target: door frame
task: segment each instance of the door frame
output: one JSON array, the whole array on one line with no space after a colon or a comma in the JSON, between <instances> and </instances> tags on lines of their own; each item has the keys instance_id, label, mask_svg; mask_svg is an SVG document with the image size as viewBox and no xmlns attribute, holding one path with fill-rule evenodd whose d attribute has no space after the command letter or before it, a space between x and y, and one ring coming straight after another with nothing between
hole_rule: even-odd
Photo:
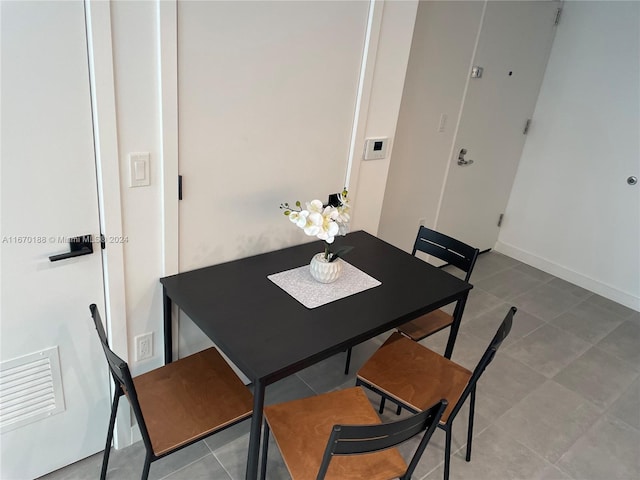
<instances>
[{"instance_id":1,"label":"door frame","mask_svg":"<svg viewBox=\"0 0 640 480\"><path fill-rule=\"evenodd\" d=\"M110 3L84 0L91 99L91 112L93 124L100 230L111 237L123 236L122 222L121 189L117 132L117 125L111 27L111 10ZM101 250L105 305L106 328L113 348L123 359L128 360L128 345L126 311L124 260L124 247L122 242L111 242L107 248ZM114 441L115 448L122 448L132 443L131 417L129 409L119 408ZM112 395L115 390L111 384L110 389ZM89 313L87 304L87 318Z\"/></svg>"}]
</instances>

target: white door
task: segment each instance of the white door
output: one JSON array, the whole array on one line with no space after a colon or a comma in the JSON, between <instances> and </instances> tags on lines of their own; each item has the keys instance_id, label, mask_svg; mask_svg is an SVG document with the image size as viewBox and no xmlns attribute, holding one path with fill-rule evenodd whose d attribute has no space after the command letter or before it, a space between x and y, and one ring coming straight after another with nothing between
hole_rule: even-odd
<instances>
[{"instance_id":1,"label":"white door","mask_svg":"<svg viewBox=\"0 0 640 480\"><path fill-rule=\"evenodd\" d=\"M279 209L280 203L321 199L342 189L344 184L370 2L356 1L332 2L319 1L299 2L203 2L179 1L178 6L179 168L183 180L183 197L179 208L180 270L184 271L312 240L290 224ZM180 355L201 347L206 340L189 322L180 321Z\"/></svg>"},{"instance_id":2,"label":"white door","mask_svg":"<svg viewBox=\"0 0 640 480\"><path fill-rule=\"evenodd\" d=\"M555 22L559 1L522 1L506 2L494 1L488 2L473 64L483 69L481 78L469 78L460 121L436 225L436 229L484 250L493 248L499 233L498 221L506 206L525 141L525 123L532 116L555 33ZM473 160L473 163L458 165L458 158L464 149L464 161Z\"/></svg>"},{"instance_id":3,"label":"white door","mask_svg":"<svg viewBox=\"0 0 640 480\"><path fill-rule=\"evenodd\" d=\"M90 303L96 303L105 312L100 243L93 244L95 253L53 262L48 257L69 251L69 244L60 238L99 234L98 207L84 12L82 1L56 2L1 1L1 140L1 312L2 418L0 479L27 479L37 477L104 449L109 412L109 380L105 362L88 309Z\"/></svg>"}]
</instances>

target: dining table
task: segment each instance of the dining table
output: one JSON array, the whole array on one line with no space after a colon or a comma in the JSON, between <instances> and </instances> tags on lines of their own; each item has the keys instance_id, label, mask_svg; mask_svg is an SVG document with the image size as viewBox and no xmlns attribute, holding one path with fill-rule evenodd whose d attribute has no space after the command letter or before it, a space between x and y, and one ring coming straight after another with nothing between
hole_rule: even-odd
<instances>
[{"instance_id":1,"label":"dining table","mask_svg":"<svg viewBox=\"0 0 640 480\"><path fill-rule=\"evenodd\" d=\"M165 363L171 362L173 355L173 316L174 305L194 322L252 383L254 399L247 457L246 480L257 479L266 386L429 312L454 302L460 302L451 328L446 351L451 356L467 297L473 285L364 231L359 230L337 238L332 247L349 246L353 247L341 262L349 274L330 284L317 283L308 273L308 265L314 254L324 251L324 241L315 241L168 276L160 279L163 289ZM302 290L307 300L299 296L295 289ZM319 301L314 300L316 292L322 295Z\"/></svg>"}]
</instances>

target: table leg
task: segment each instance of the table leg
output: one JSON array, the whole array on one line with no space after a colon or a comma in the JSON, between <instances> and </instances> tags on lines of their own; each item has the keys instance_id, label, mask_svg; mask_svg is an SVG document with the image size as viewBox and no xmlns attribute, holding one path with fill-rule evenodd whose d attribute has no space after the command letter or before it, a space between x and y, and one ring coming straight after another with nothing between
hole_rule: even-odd
<instances>
[{"instance_id":1,"label":"table leg","mask_svg":"<svg viewBox=\"0 0 640 480\"><path fill-rule=\"evenodd\" d=\"M164 325L164 354L165 364L172 363L172 300L168 297L165 286L163 287L163 303Z\"/></svg>"},{"instance_id":2,"label":"table leg","mask_svg":"<svg viewBox=\"0 0 640 480\"><path fill-rule=\"evenodd\" d=\"M468 290L464 296L457 303L454 312L454 318L453 322L451 326L450 333L445 352L444 356L449 359L451 358L461 321L465 306L468 296Z\"/></svg>"},{"instance_id":3,"label":"table leg","mask_svg":"<svg viewBox=\"0 0 640 480\"><path fill-rule=\"evenodd\" d=\"M263 411L265 396L265 384L263 380L254 381L254 392L253 390L254 400L253 411L250 430L248 455L246 475L246 480L257 480L260 448L260 441L263 415Z\"/></svg>"}]
</instances>

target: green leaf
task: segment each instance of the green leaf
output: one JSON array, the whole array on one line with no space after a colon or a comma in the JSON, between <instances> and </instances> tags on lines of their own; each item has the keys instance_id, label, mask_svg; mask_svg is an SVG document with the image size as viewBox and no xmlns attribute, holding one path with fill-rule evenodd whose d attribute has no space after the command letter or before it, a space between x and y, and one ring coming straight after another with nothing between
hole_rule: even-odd
<instances>
[{"instance_id":1,"label":"green leaf","mask_svg":"<svg viewBox=\"0 0 640 480\"><path fill-rule=\"evenodd\" d=\"M296 205L297 207L301 207L301 203L300 201L296 201Z\"/></svg>"},{"instance_id":2,"label":"green leaf","mask_svg":"<svg viewBox=\"0 0 640 480\"><path fill-rule=\"evenodd\" d=\"M356 247L350 246L344 246L331 253L331 257L329 260L330 263L345 255L349 252L355 248Z\"/></svg>"}]
</instances>

